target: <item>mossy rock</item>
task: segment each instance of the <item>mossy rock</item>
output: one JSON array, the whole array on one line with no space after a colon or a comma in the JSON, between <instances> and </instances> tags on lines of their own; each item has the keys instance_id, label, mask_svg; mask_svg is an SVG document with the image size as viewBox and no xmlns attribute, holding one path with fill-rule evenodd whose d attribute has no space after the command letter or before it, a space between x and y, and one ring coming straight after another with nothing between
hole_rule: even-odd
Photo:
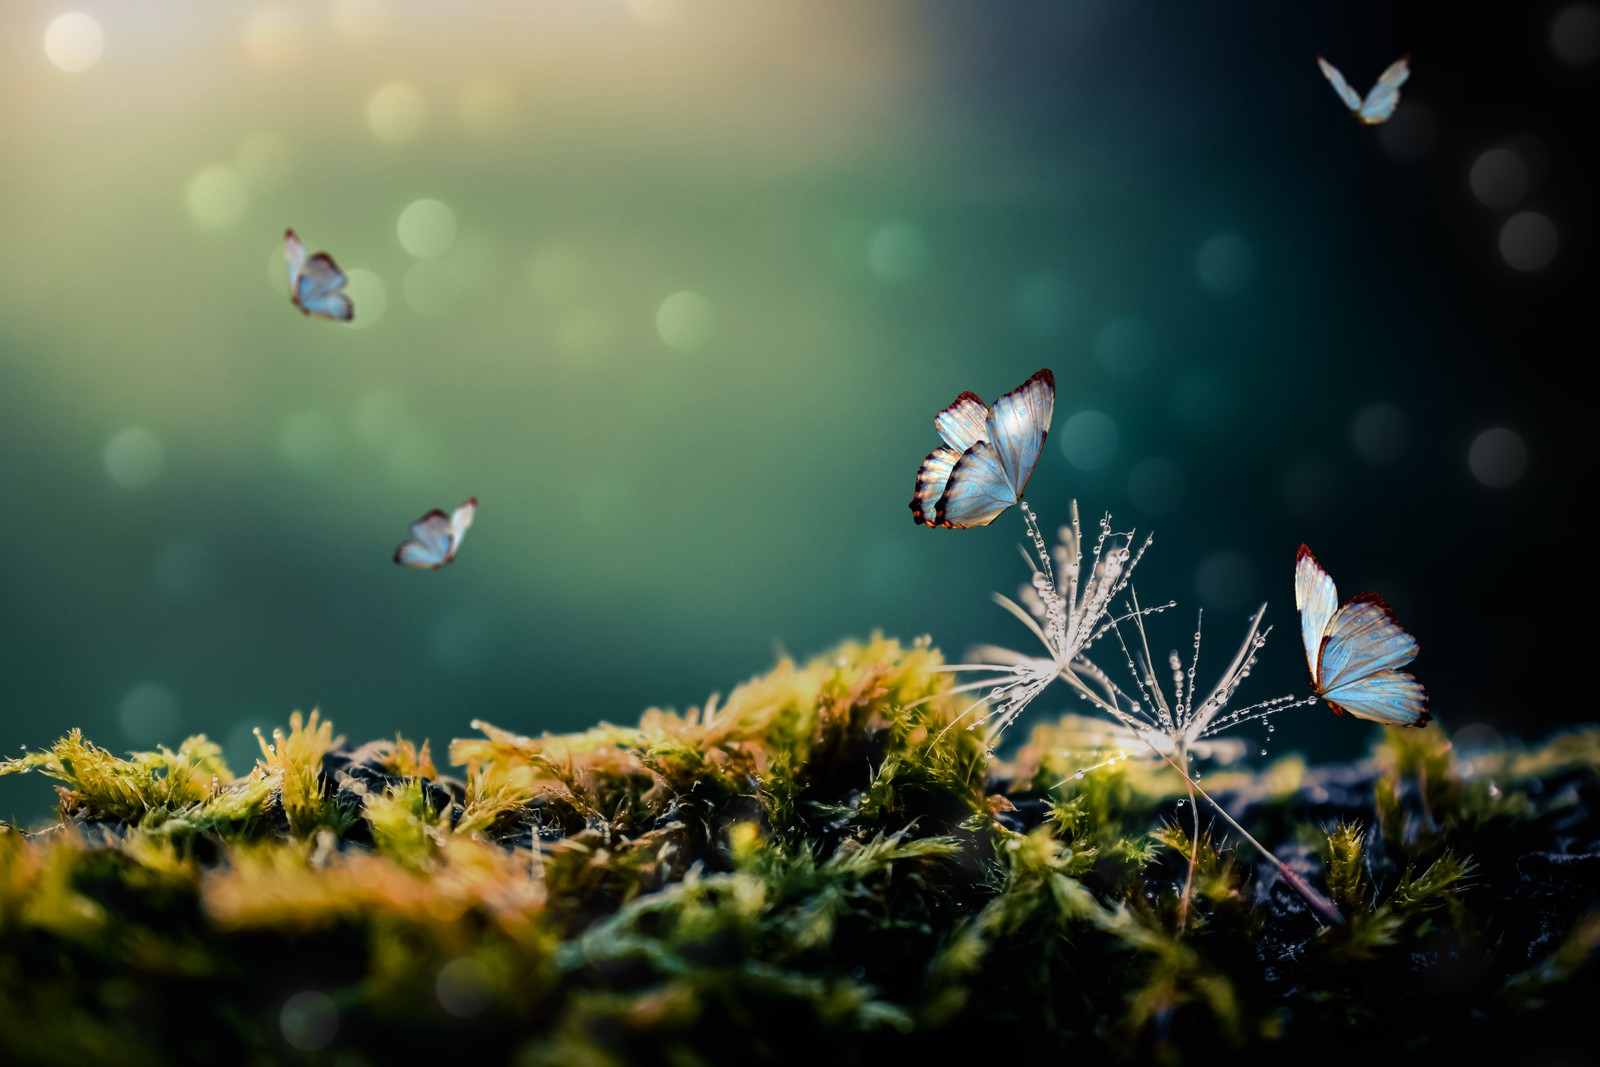
<instances>
[{"instance_id":1,"label":"mossy rock","mask_svg":"<svg viewBox=\"0 0 1600 1067\"><path fill-rule=\"evenodd\" d=\"M204 737L122 760L73 732L50 749L0 764L0 773L37 772L59 780L60 823L32 834L0 824L0 1059L7 1063L458 1062L583 1065L783 1062L872 1063L892 1054L945 1063L963 1056L1177 1063L1254 1050L1321 1061L1516 1051L1516 1062L1585 1058L1600 916L1600 727L1565 734L1536 747L1458 754L1440 729L1391 732L1369 760L1325 768L1283 759L1257 774L1212 772L1205 787L1241 824L1341 909L1343 923L1324 923L1268 863L1199 821L1173 768L1122 760L1076 777L1062 751L1074 720L1039 727L1013 762L991 761L976 733L952 727L963 707L930 647L876 640L776 670L684 715L650 710L637 725L532 739L482 724L483 737L450 746L459 779L439 775L428 747L399 739L346 748L320 716L294 717L241 778ZM1192 907L1182 900L1193 852Z\"/></svg>"}]
</instances>

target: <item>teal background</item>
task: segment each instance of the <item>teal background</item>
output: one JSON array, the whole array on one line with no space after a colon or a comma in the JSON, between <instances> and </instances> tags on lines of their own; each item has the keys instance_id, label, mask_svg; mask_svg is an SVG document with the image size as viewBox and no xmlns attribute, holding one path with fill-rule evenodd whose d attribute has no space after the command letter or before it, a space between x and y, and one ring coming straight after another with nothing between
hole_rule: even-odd
<instances>
[{"instance_id":1,"label":"teal background","mask_svg":"<svg viewBox=\"0 0 1600 1067\"><path fill-rule=\"evenodd\" d=\"M1594 69L1560 65L1545 40L1553 6L1479 18L1334 5L743 3L727 0L435 4L369 0L331 4L80 4L105 29L104 57L81 74L52 67L41 43L59 5L15 2L0 12L0 493L15 518L0 565L0 752L45 744L72 725L118 750L207 733L247 760L251 731L317 706L352 740L402 731L444 743L478 718L532 733L633 719L648 705L683 707L848 636L929 634L953 658L977 641L1027 648L1025 632L987 599L1021 582L1019 516L968 532L916 528L905 507L939 409L966 388L990 401L1044 365L1059 381L1055 428L1027 495L1048 524L1066 520L1068 500L1158 535L1136 583L1144 601L1179 600L1152 638L1186 648L1194 609L1206 608L1207 666L1222 668L1257 602L1277 627L1246 696L1306 691L1290 581L1297 544L1311 543L1345 593L1380 590L1423 644L1417 664L1442 724L1527 736L1588 716L1548 667L1582 653L1550 620L1583 590L1558 540L1576 527L1571 457L1593 453L1580 402L1557 376L1590 270L1592 175L1567 134L1571 115L1592 115ZM1472 199L1466 173L1477 153L1515 136L1537 166L1527 201L1563 225L1561 255L1545 272L1517 274L1496 253L1499 214ZM287 302L279 236L286 225L353 272L357 329L303 318ZM455 563L438 573L407 572L389 560L411 519L476 495L479 517ZM1313 62L1323 50L1362 88L1407 48L1416 72L1390 125L1363 129L1342 109ZM1365 749L1379 728L1316 707L1280 716L1274 746L1332 758ZM1528 472L1506 489L1477 482L1466 458L1476 434L1502 425L1527 441ZM398 239L400 213L423 197L448 204L458 232L442 256L414 257ZM160 441L159 472L131 489L107 474L110 442L134 426ZM391 144L367 118L374 93L398 82L423 104L416 136ZM1065 424L1085 409L1110 417L1117 441L1093 471L1067 462ZM1364 459L1353 426L1375 402L1398 408L1407 433L1382 463ZM702 296L711 319L660 322L664 300L685 290ZM37 783L3 782L0 814L43 810ZM1180 481L1136 487L1151 458L1175 464Z\"/></svg>"}]
</instances>

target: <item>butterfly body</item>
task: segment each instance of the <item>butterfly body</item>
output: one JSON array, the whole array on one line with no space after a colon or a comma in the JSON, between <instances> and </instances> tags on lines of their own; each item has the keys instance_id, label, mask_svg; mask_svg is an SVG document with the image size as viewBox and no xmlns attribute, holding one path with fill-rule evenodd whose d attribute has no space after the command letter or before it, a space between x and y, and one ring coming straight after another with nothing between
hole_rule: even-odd
<instances>
[{"instance_id":1,"label":"butterfly body","mask_svg":"<svg viewBox=\"0 0 1600 1067\"><path fill-rule=\"evenodd\" d=\"M308 255L305 246L292 229L286 229L284 239L291 301L306 317L315 316L339 322L353 321L353 303L343 290L349 279L327 253Z\"/></svg>"},{"instance_id":2,"label":"butterfly body","mask_svg":"<svg viewBox=\"0 0 1600 1067\"><path fill-rule=\"evenodd\" d=\"M1363 125L1377 125L1389 120L1400 100L1399 87L1410 77L1409 56L1403 56L1385 69L1365 98L1352 89L1340 71L1319 54L1317 58L1320 69L1342 101Z\"/></svg>"},{"instance_id":3,"label":"butterfly body","mask_svg":"<svg viewBox=\"0 0 1600 1067\"><path fill-rule=\"evenodd\" d=\"M448 514L435 508L410 525L410 538L398 546L393 557L395 563L415 569L440 569L454 559L466 531L471 525L475 516L476 500L474 496Z\"/></svg>"},{"instance_id":4,"label":"butterfly body","mask_svg":"<svg viewBox=\"0 0 1600 1067\"><path fill-rule=\"evenodd\" d=\"M1338 715L1348 711L1354 716L1387 725L1422 726L1431 721L1426 690L1416 678L1400 668L1410 663L1419 651L1415 638L1398 623L1390 606L1376 593L1361 593L1339 606L1336 586L1306 545L1301 546L1297 555L1295 584L1296 604L1301 616L1302 636L1314 690Z\"/></svg>"},{"instance_id":5,"label":"butterfly body","mask_svg":"<svg viewBox=\"0 0 1600 1067\"><path fill-rule=\"evenodd\" d=\"M935 426L945 444L928 455L918 469L911 509L918 524L951 529L986 525L1021 498L1046 438L1053 411L1055 386L1052 372L1043 368L1016 389L1003 396L989 409L975 393L963 392L935 418Z\"/></svg>"}]
</instances>

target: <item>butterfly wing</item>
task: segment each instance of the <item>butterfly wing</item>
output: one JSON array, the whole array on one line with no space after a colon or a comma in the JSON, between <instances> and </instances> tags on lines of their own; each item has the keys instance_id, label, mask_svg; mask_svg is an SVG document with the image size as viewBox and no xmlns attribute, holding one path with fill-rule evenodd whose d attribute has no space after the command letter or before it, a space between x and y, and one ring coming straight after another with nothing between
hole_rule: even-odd
<instances>
[{"instance_id":1,"label":"butterfly wing","mask_svg":"<svg viewBox=\"0 0 1600 1067\"><path fill-rule=\"evenodd\" d=\"M1433 718L1428 710L1429 698L1423 685L1408 672L1397 670L1383 670L1325 691L1324 697L1336 711L1348 711L1357 717L1386 725L1422 727Z\"/></svg>"},{"instance_id":2,"label":"butterfly wing","mask_svg":"<svg viewBox=\"0 0 1600 1067\"><path fill-rule=\"evenodd\" d=\"M1314 683L1321 684L1318 672L1324 638L1329 624L1338 610L1337 590L1333 581L1306 545L1302 544L1297 553L1295 580L1295 599L1301 618L1302 637L1308 665Z\"/></svg>"},{"instance_id":3,"label":"butterfly wing","mask_svg":"<svg viewBox=\"0 0 1600 1067\"><path fill-rule=\"evenodd\" d=\"M998 399L987 419L987 438L998 458L1011 491L1007 506L1021 497L1039 456L1046 438L1053 413L1055 386L1052 371L1043 368L1017 388Z\"/></svg>"},{"instance_id":4,"label":"butterfly wing","mask_svg":"<svg viewBox=\"0 0 1600 1067\"><path fill-rule=\"evenodd\" d=\"M989 411L978 396L970 392L963 392L948 406L936 416L935 425L941 437L958 455L980 441L988 439L987 422Z\"/></svg>"},{"instance_id":5,"label":"butterfly wing","mask_svg":"<svg viewBox=\"0 0 1600 1067\"><path fill-rule=\"evenodd\" d=\"M996 450L987 441L980 441L964 452L955 463L949 474L945 490L937 501L933 525L956 528L986 525L1017 501L1018 496Z\"/></svg>"},{"instance_id":6,"label":"butterfly wing","mask_svg":"<svg viewBox=\"0 0 1600 1067\"><path fill-rule=\"evenodd\" d=\"M1400 101L1399 87L1410 77L1408 56L1403 56L1384 71L1357 110L1358 116L1363 123L1369 125L1381 124L1389 119Z\"/></svg>"},{"instance_id":7,"label":"butterfly wing","mask_svg":"<svg viewBox=\"0 0 1600 1067\"><path fill-rule=\"evenodd\" d=\"M347 277L326 253L317 253L305 261L292 287L293 300L305 312L344 323L353 319L353 305L348 295L341 291L347 283Z\"/></svg>"},{"instance_id":8,"label":"butterfly wing","mask_svg":"<svg viewBox=\"0 0 1600 1067\"><path fill-rule=\"evenodd\" d=\"M455 544L451 516L440 510L432 510L410 526L410 540L401 543L394 554L394 561L398 564L419 569L437 569L445 565L454 556Z\"/></svg>"},{"instance_id":9,"label":"butterfly wing","mask_svg":"<svg viewBox=\"0 0 1600 1067\"><path fill-rule=\"evenodd\" d=\"M1325 693L1373 674L1403 666L1416 657L1418 646L1415 638L1399 624L1388 604L1376 593L1362 593L1352 599L1341 608L1329 626L1319 662L1318 679Z\"/></svg>"},{"instance_id":10,"label":"butterfly wing","mask_svg":"<svg viewBox=\"0 0 1600 1067\"><path fill-rule=\"evenodd\" d=\"M926 457L917 471L914 495L910 505L916 523L932 526L936 525L936 505L945 492L951 472L962 454L952 447L940 447Z\"/></svg>"},{"instance_id":11,"label":"butterfly wing","mask_svg":"<svg viewBox=\"0 0 1600 1067\"><path fill-rule=\"evenodd\" d=\"M474 520L477 503L474 496L454 510L450 519L450 534L452 542L450 553L452 557L459 548L461 542L467 530Z\"/></svg>"},{"instance_id":12,"label":"butterfly wing","mask_svg":"<svg viewBox=\"0 0 1600 1067\"><path fill-rule=\"evenodd\" d=\"M1317 673L1321 694L1336 711L1347 710L1358 717L1389 725L1420 726L1431 720L1426 690L1411 674L1397 669L1414 660L1419 647L1414 637L1398 623L1389 605L1377 594L1363 592L1342 607L1329 625Z\"/></svg>"},{"instance_id":13,"label":"butterfly wing","mask_svg":"<svg viewBox=\"0 0 1600 1067\"><path fill-rule=\"evenodd\" d=\"M292 299L297 300L297 289L299 277L308 257L305 246L292 229L286 229L284 237L285 247L285 260L287 265L289 289Z\"/></svg>"},{"instance_id":14,"label":"butterfly wing","mask_svg":"<svg viewBox=\"0 0 1600 1067\"><path fill-rule=\"evenodd\" d=\"M1362 98L1349 85L1340 71L1319 54L1316 59L1322 72L1346 106L1353 112L1359 112L1363 106Z\"/></svg>"}]
</instances>

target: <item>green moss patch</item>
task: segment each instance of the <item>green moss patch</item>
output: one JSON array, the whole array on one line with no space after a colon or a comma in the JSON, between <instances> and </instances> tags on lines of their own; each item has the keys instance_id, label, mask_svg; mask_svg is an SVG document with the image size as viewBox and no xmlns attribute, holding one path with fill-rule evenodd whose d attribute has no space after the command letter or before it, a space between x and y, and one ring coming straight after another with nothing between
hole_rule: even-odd
<instances>
[{"instance_id":1,"label":"green moss patch","mask_svg":"<svg viewBox=\"0 0 1600 1067\"><path fill-rule=\"evenodd\" d=\"M1203 817L1197 842L1182 780L1169 767L1122 761L1075 778L1056 723L1039 727L1012 763L988 760L978 734L949 726L964 708L932 648L877 640L779 668L685 714L651 710L635 725L529 738L489 725L449 747L454 776L440 775L429 746L399 738L349 748L315 712L264 741L256 765L236 776L206 739L120 758L76 733L0 767L56 780L61 821L34 833L0 825L0 1051L8 1063L426 1062L440 1056L526 1064L873 1062L880 1056L1059 1058L1075 1052L1105 1061L1179 1063L1252 1048L1324 1060L1333 1041L1354 1050L1519 1050L1519 1059L1581 1054L1600 927L1600 728L1562 735L1538 747L1459 754L1440 729L1389 732L1370 760L1327 768L1284 759L1259 773L1215 772L1205 782L1213 797L1344 912L1345 923L1325 927L1273 870ZM1191 854L1197 863L1193 906L1185 921L1178 903Z\"/></svg>"}]
</instances>

